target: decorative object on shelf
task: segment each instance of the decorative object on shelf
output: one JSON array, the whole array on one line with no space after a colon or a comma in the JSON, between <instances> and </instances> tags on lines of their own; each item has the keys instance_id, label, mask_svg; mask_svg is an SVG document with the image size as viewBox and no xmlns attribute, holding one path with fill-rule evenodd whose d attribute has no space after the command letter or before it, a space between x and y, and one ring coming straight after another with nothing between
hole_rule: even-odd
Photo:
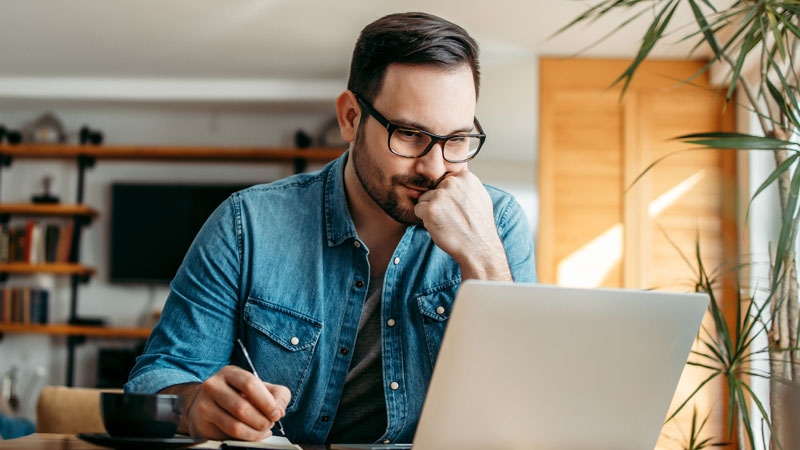
<instances>
[{"instance_id":1,"label":"decorative object on shelf","mask_svg":"<svg viewBox=\"0 0 800 450\"><path fill-rule=\"evenodd\" d=\"M7 129L4 124L0 124L0 144L2 144L4 139L10 144L19 144L22 140L22 134L17 130Z\"/></svg>"},{"instance_id":2,"label":"decorative object on shelf","mask_svg":"<svg viewBox=\"0 0 800 450\"><path fill-rule=\"evenodd\" d=\"M52 204L59 203L59 198L51 194L52 178L54 178L50 175L48 175L43 178L42 182L43 188L43 193L32 196L32 203L48 204Z\"/></svg>"},{"instance_id":3,"label":"decorative object on shelf","mask_svg":"<svg viewBox=\"0 0 800 450\"><path fill-rule=\"evenodd\" d=\"M53 144L66 142L66 134L62 123L54 113L50 112L45 112L34 121L23 128L23 137L25 142L32 143L44 143Z\"/></svg>"},{"instance_id":4,"label":"decorative object on shelf","mask_svg":"<svg viewBox=\"0 0 800 450\"><path fill-rule=\"evenodd\" d=\"M11 144L18 144L22 142L22 133L18 130L9 129L5 131L5 137L8 143Z\"/></svg>"},{"instance_id":5,"label":"decorative object on shelf","mask_svg":"<svg viewBox=\"0 0 800 450\"><path fill-rule=\"evenodd\" d=\"M88 326L95 327L101 327L106 326L107 322L106 318L94 317L73 317L68 320L68 323L71 325Z\"/></svg>"},{"instance_id":6,"label":"decorative object on shelf","mask_svg":"<svg viewBox=\"0 0 800 450\"><path fill-rule=\"evenodd\" d=\"M347 148L349 144L342 137L337 117L334 117L327 122L323 126L320 131L317 138L318 142L321 147L334 148Z\"/></svg>"},{"instance_id":7,"label":"decorative object on shelf","mask_svg":"<svg viewBox=\"0 0 800 450\"><path fill-rule=\"evenodd\" d=\"M311 147L313 140L312 136L302 129L298 129L295 134L295 145L299 148L303 149Z\"/></svg>"},{"instance_id":8,"label":"decorative object on shelf","mask_svg":"<svg viewBox=\"0 0 800 450\"><path fill-rule=\"evenodd\" d=\"M80 128L79 135L79 144L89 144L98 145L102 144L103 140L103 133L98 130L91 130L86 124Z\"/></svg>"}]
</instances>

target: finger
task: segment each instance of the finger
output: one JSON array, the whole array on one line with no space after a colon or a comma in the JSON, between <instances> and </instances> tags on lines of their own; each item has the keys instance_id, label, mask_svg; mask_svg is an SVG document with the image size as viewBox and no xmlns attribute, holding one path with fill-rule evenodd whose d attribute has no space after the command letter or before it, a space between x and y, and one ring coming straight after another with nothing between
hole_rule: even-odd
<instances>
[{"instance_id":1,"label":"finger","mask_svg":"<svg viewBox=\"0 0 800 450\"><path fill-rule=\"evenodd\" d=\"M283 403L279 402L268 388L271 384L263 382L254 375L245 371L245 375L241 378L237 375L231 383L236 383L235 386L259 412L273 422L281 418L284 414L285 408L288 403L285 398Z\"/></svg>"},{"instance_id":2,"label":"finger","mask_svg":"<svg viewBox=\"0 0 800 450\"><path fill-rule=\"evenodd\" d=\"M224 437L231 437L239 440L250 441L254 441L261 440L271 435L270 426L266 429L256 429L251 427L219 408L217 408L208 415L212 425L217 428Z\"/></svg>"},{"instance_id":3,"label":"finger","mask_svg":"<svg viewBox=\"0 0 800 450\"><path fill-rule=\"evenodd\" d=\"M266 391L255 376L237 367L238 370L228 370L220 371L220 377L212 377L201 385L201 394L212 401L221 411L255 430L264 430L270 428L272 424L265 414L254 405L250 398L253 391L259 388ZM220 413L208 406L208 413L213 415L217 419ZM247 389L248 393L243 391L242 387L250 384L256 384ZM251 383L247 378L252 378Z\"/></svg>"},{"instance_id":4,"label":"finger","mask_svg":"<svg viewBox=\"0 0 800 450\"><path fill-rule=\"evenodd\" d=\"M218 403L219 397L207 396L205 392L200 395L204 397L193 406L199 423L198 427L201 431L201 435L208 438L218 438L232 437L243 440L257 440L262 438L268 430L254 428L234 417ZM244 403L248 403L239 395L233 391L226 396L220 398L226 398L232 396L237 398Z\"/></svg>"},{"instance_id":5,"label":"finger","mask_svg":"<svg viewBox=\"0 0 800 450\"><path fill-rule=\"evenodd\" d=\"M429 215L428 216L429 206L429 202L418 202L414 207L414 212L417 217L424 222L428 219Z\"/></svg>"},{"instance_id":6,"label":"finger","mask_svg":"<svg viewBox=\"0 0 800 450\"><path fill-rule=\"evenodd\" d=\"M417 203L423 202L427 202L431 201L435 198L437 190L441 188L436 187L438 188L437 189L429 190L420 195L417 199Z\"/></svg>"},{"instance_id":7,"label":"finger","mask_svg":"<svg viewBox=\"0 0 800 450\"><path fill-rule=\"evenodd\" d=\"M291 400L292 395L290 391L287 386L265 383L268 389L275 399L277 404L281 406L279 413L281 414L276 418L271 415L268 417L275 422L286 414L286 408Z\"/></svg>"},{"instance_id":8,"label":"finger","mask_svg":"<svg viewBox=\"0 0 800 450\"><path fill-rule=\"evenodd\" d=\"M271 428L273 421L269 419L265 413L257 408L251 401L249 397L244 396L232 390L230 395L221 396L216 398L217 405L229 415L251 428L257 430L265 430Z\"/></svg>"}]
</instances>

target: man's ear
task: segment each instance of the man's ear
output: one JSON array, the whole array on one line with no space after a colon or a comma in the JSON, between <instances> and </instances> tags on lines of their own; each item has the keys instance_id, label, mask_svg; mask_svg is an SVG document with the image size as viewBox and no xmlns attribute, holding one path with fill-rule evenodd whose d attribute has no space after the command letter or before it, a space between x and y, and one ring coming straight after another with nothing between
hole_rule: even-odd
<instances>
[{"instance_id":1,"label":"man's ear","mask_svg":"<svg viewBox=\"0 0 800 450\"><path fill-rule=\"evenodd\" d=\"M340 129L343 138L346 142L351 143L355 140L356 133L360 120L361 111L360 106L357 101L354 94L350 91L346 90L337 98L336 103L337 116Z\"/></svg>"}]
</instances>

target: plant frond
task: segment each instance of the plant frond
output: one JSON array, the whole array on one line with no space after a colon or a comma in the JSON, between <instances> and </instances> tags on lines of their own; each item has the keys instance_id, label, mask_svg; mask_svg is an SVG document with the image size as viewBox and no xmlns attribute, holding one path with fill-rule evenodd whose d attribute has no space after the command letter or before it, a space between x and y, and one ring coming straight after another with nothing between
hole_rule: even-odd
<instances>
[{"instance_id":1,"label":"plant frond","mask_svg":"<svg viewBox=\"0 0 800 450\"><path fill-rule=\"evenodd\" d=\"M747 212L747 216L749 216L750 208L757 197L765 190L775 182L776 182L781 175L789 170L795 163L800 156L800 153L795 153L791 155L774 170L764 180L752 195L749 202Z\"/></svg>"},{"instance_id":2,"label":"plant frond","mask_svg":"<svg viewBox=\"0 0 800 450\"><path fill-rule=\"evenodd\" d=\"M781 222L779 238L775 251L775 255L787 255L790 248L794 243L792 239L797 221L796 220L796 215L798 204L798 197L797 193L800 192L800 170L796 170L791 179L790 191L794 195L789 195L787 203L783 209L783 216ZM782 279L783 265L783 258L777 257L773 269L773 278L772 291L777 290L777 280Z\"/></svg>"},{"instance_id":3,"label":"plant frond","mask_svg":"<svg viewBox=\"0 0 800 450\"><path fill-rule=\"evenodd\" d=\"M708 377L696 387L694 391L687 397L665 421L665 423L673 419L694 397L703 387L720 375L720 373L714 373Z\"/></svg>"}]
</instances>

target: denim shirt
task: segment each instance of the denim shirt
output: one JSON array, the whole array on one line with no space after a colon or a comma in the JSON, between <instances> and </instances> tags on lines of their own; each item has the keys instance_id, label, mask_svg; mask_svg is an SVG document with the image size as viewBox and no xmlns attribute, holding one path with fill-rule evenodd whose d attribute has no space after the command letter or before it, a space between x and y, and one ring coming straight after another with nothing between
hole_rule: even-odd
<instances>
[{"instance_id":1,"label":"denim shirt","mask_svg":"<svg viewBox=\"0 0 800 450\"><path fill-rule=\"evenodd\" d=\"M198 233L171 285L171 290L161 316L124 387L127 392L154 393L172 385L204 381L226 365L237 363L236 338L242 338L263 381L287 386L293 394L282 423L291 442L324 443L332 425L347 374L370 275L367 247L360 241L350 215L344 185L345 154L316 173L299 174L274 183L255 186L234 194L217 208ZM436 246L423 226L408 226L385 271L382 299L382 358L388 426L381 440L406 443L412 440L436 357L461 279L460 268L452 258ZM515 281L535 281L532 234L522 209L509 194L487 186L494 205L496 225Z\"/></svg>"}]
</instances>

